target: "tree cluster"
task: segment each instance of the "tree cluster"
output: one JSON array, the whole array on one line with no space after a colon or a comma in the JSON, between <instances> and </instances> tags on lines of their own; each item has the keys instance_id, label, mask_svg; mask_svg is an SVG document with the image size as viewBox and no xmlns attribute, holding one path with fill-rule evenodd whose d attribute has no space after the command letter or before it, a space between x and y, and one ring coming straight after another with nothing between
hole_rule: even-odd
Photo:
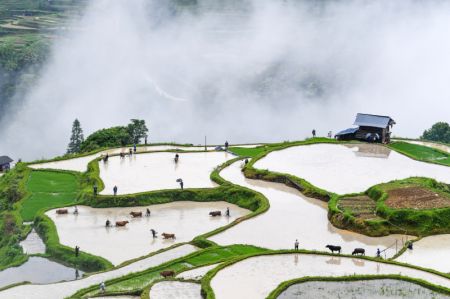
<instances>
[{"instance_id":1,"label":"tree cluster","mask_svg":"<svg viewBox=\"0 0 450 299\"><path fill-rule=\"evenodd\" d=\"M135 144L139 144L142 140L147 138L148 134L148 129L144 120L135 119L131 119L131 122L126 126L118 126L99 130L93 133L84 140L83 141L82 130L79 122L74 122L72 130L72 134L69 145L68 153L76 153L93 151L100 148L124 146Z\"/></svg>"},{"instance_id":2,"label":"tree cluster","mask_svg":"<svg viewBox=\"0 0 450 299\"><path fill-rule=\"evenodd\" d=\"M423 135L419 138L426 140L441 142L446 143L450 143L450 126L448 123L444 122L437 122L429 129L424 131Z\"/></svg>"}]
</instances>

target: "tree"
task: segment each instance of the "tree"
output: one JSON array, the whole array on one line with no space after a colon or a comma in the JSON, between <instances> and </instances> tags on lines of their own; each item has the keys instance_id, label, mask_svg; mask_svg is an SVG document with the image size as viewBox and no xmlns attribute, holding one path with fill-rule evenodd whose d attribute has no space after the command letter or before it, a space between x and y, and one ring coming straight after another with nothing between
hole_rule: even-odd
<instances>
[{"instance_id":1,"label":"tree","mask_svg":"<svg viewBox=\"0 0 450 299\"><path fill-rule=\"evenodd\" d=\"M82 128L78 119L75 119L72 126L72 132L70 140L67 151L68 154L79 153L81 149L81 146L84 141L84 137Z\"/></svg>"},{"instance_id":2,"label":"tree","mask_svg":"<svg viewBox=\"0 0 450 299\"><path fill-rule=\"evenodd\" d=\"M450 126L448 123L444 122L436 122L429 130L425 130L423 134L420 138L422 139L441 142L448 143L450 143Z\"/></svg>"},{"instance_id":3,"label":"tree","mask_svg":"<svg viewBox=\"0 0 450 299\"><path fill-rule=\"evenodd\" d=\"M125 146L132 143L132 140L128 132L127 127L121 126L114 127L103 129L97 131L88 136L81 146L81 152L87 152L92 151L101 148L108 147Z\"/></svg>"},{"instance_id":4,"label":"tree","mask_svg":"<svg viewBox=\"0 0 450 299\"><path fill-rule=\"evenodd\" d=\"M142 138L143 138L147 137L148 129L145 123L145 120L133 119L131 119L131 122L127 127L128 132L134 144L138 144Z\"/></svg>"}]
</instances>

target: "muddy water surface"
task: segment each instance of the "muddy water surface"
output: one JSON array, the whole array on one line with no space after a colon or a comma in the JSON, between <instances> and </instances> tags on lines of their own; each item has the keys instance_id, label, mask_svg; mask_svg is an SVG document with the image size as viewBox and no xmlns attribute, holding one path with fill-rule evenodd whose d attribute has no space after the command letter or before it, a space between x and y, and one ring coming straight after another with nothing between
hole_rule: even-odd
<instances>
[{"instance_id":1,"label":"muddy water surface","mask_svg":"<svg viewBox=\"0 0 450 299\"><path fill-rule=\"evenodd\" d=\"M295 239L299 240L300 248L315 250L327 251L326 244L342 246L342 253L349 254L356 248L364 248L368 256L375 256L377 248L383 250L389 247L386 251L386 257L392 257L396 252L396 241L398 250L407 237L400 235L391 235L386 237L374 238L335 228L329 222L327 216L327 203L306 197L296 190L280 184L247 179L243 176L240 167L240 161L221 171L221 176L234 183L260 192L266 196L270 202L270 209L262 215L243 222L209 239L222 245L241 244L249 244L274 249L289 249L294 247Z\"/></svg>"},{"instance_id":2,"label":"muddy water surface","mask_svg":"<svg viewBox=\"0 0 450 299\"><path fill-rule=\"evenodd\" d=\"M27 281L32 283L41 284L73 280L80 278L83 272L60 264L41 257L30 257L27 262L26 262L20 266L8 268L0 272L0 288L9 285Z\"/></svg>"},{"instance_id":3,"label":"muddy water surface","mask_svg":"<svg viewBox=\"0 0 450 299\"><path fill-rule=\"evenodd\" d=\"M383 298L398 299L402 298L415 299L431 298L440 299L449 298L448 296L435 292L431 290L415 284L399 280L385 279L379 279L381 280L352 281L330 282L318 281L306 282L293 285L288 288L276 298L279 299L286 299L307 298L324 299L347 298L357 298L374 299Z\"/></svg>"},{"instance_id":4,"label":"muddy water surface","mask_svg":"<svg viewBox=\"0 0 450 299\"><path fill-rule=\"evenodd\" d=\"M237 218L249 213L249 211L225 202L175 202L171 203L142 207L120 208L94 208L83 206L78 206L79 214L75 215L71 213L64 215L57 215L54 209L46 213L55 223L61 244L72 247L79 246L83 251L104 257L116 265L128 260L142 256L177 243L191 241L194 237L230 223ZM220 210L224 212L228 206L231 212L230 218L225 216L215 217L209 216L209 211ZM151 217L145 217L133 218L129 215L131 211L141 211L144 215L147 207L151 210ZM108 218L114 226L116 221L130 221L125 227L105 227L105 223ZM176 234L176 240L165 240L160 236L163 232ZM158 231L158 238L153 239L150 229Z\"/></svg>"},{"instance_id":5,"label":"muddy water surface","mask_svg":"<svg viewBox=\"0 0 450 299\"><path fill-rule=\"evenodd\" d=\"M395 260L398 261L433 269L446 273L450 273L450 234L445 234L443 235L438 235L426 237L418 241L413 244L413 250L408 250Z\"/></svg>"},{"instance_id":6,"label":"muddy water surface","mask_svg":"<svg viewBox=\"0 0 450 299\"><path fill-rule=\"evenodd\" d=\"M198 280L202 279L205 274L209 271L213 269L219 265L220 264L212 264L214 265L209 265L186 271L182 272L175 277L184 279L189 280L189 279Z\"/></svg>"},{"instance_id":7,"label":"muddy water surface","mask_svg":"<svg viewBox=\"0 0 450 299\"><path fill-rule=\"evenodd\" d=\"M20 242L19 245L22 246L24 253L29 254L44 254L46 250L46 248L44 243L40 237L33 228L31 231L26 238L26 239Z\"/></svg>"},{"instance_id":8,"label":"muddy water surface","mask_svg":"<svg viewBox=\"0 0 450 299\"><path fill-rule=\"evenodd\" d=\"M255 168L272 170L277 172L288 173L305 179L317 187L340 194L363 192L372 186L383 182L415 176L429 177L450 184L450 167L416 161L380 145L363 144L345 145L323 144L314 145L298 146L272 152L262 159L255 163Z\"/></svg>"},{"instance_id":9,"label":"muddy water surface","mask_svg":"<svg viewBox=\"0 0 450 299\"><path fill-rule=\"evenodd\" d=\"M185 256L196 251L198 249L190 245L184 245L132 263L126 266L110 271L92 275L85 278L74 281L59 283L44 285L24 285L5 290L0 292L0 299L21 299L25 298L40 299L58 299L65 298L73 294L79 290L93 285L98 286L101 282L126 275L130 273L142 271L149 268L154 267L171 260ZM108 290L108 286L106 283L106 290Z\"/></svg>"},{"instance_id":10,"label":"muddy water surface","mask_svg":"<svg viewBox=\"0 0 450 299\"><path fill-rule=\"evenodd\" d=\"M211 282L211 285L217 299L227 299L231 298L238 299L250 298L255 299L264 298L283 281L308 276L341 276L357 274L364 274L368 275L373 274L399 274L410 277L422 279L434 284L446 287L450 287L450 279L426 272L394 265L391 265L351 258L296 254L263 256L250 258L232 265L218 272Z\"/></svg>"},{"instance_id":11,"label":"muddy water surface","mask_svg":"<svg viewBox=\"0 0 450 299\"><path fill-rule=\"evenodd\" d=\"M184 182L184 188L194 188L213 187L217 185L210 180L210 174L215 167L236 156L225 152L182 153L180 153L179 163L174 163L174 153L161 152L159 153L141 154L123 158L118 157L111 157L107 163L100 162L100 176L104 183L106 188L100 194L113 194L113 187L117 185L119 194L127 194L153 190L172 189L180 188L179 183L175 181L180 177Z\"/></svg>"},{"instance_id":12,"label":"muddy water surface","mask_svg":"<svg viewBox=\"0 0 450 299\"><path fill-rule=\"evenodd\" d=\"M197 283L186 282L172 281L164 281L154 284L150 291L150 298L155 299L203 299L200 292L201 288L201 285Z\"/></svg>"}]
</instances>

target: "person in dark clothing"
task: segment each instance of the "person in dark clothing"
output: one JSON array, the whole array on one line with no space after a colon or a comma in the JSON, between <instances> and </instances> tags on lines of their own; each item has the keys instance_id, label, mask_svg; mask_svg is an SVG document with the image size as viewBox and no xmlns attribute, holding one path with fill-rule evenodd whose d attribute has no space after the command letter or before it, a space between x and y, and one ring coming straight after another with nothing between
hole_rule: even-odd
<instances>
[{"instance_id":1,"label":"person in dark clothing","mask_svg":"<svg viewBox=\"0 0 450 299\"><path fill-rule=\"evenodd\" d=\"M153 229L149 230L151 231L152 235L153 238L157 238L157 232Z\"/></svg>"},{"instance_id":2,"label":"person in dark clothing","mask_svg":"<svg viewBox=\"0 0 450 299\"><path fill-rule=\"evenodd\" d=\"M225 150L229 150L228 149L229 144L227 140L225 143Z\"/></svg>"},{"instance_id":3,"label":"person in dark clothing","mask_svg":"<svg viewBox=\"0 0 450 299\"><path fill-rule=\"evenodd\" d=\"M106 227L110 227L111 223L109 219L107 219L105 225Z\"/></svg>"},{"instance_id":4,"label":"person in dark clothing","mask_svg":"<svg viewBox=\"0 0 450 299\"><path fill-rule=\"evenodd\" d=\"M75 256L78 257L79 255L80 248L81 247L77 246L75 248Z\"/></svg>"},{"instance_id":5,"label":"person in dark clothing","mask_svg":"<svg viewBox=\"0 0 450 299\"><path fill-rule=\"evenodd\" d=\"M146 211L146 215L148 218L151 214L151 212L147 207Z\"/></svg>"},{"instance_id":6,"label":"person in dark clothing","mask_svg":"<svg viewBox=\"0 0 450 299\"><path fill-rule=\"evenodd\" d=\"M297 238L294 244L295 251L296 250L300 249L299 248L299 243Z\"/></svg>"},{"instance_id":7,"label":"person in dark clothing","mask_svg":"<svg viewBox=\"0 0 450 299\"><path fill-rule=\"evenodd\" d=\"M376 253L378 258L382 257L381 256L381 252L379 248L377 248L377 253Z\"/></svg>"},{"instance_id":8,"label":"person in dark clothing","mask_svg":"<svg viewBox=\"0 0 450 299\"><path fill-rule=\"evenodd\" d=\"M314 129L313 128L312 133L313 137L316 137L316 130Z\"/></svg>"},{"instance_id":9,"label":"person in dark clothing","mask_svg":"<svg viewBox=\"0 0 450 299\"><path fill-rule=\"evenodd\" d=\"M179 155L177 152L174 159L175 163L177 163L179 159Z\"/></svg>"},{"instance_id":10,"label":"person in dark clothing","mask_svg":"<svg viewBox=\"0 0 450 299\"><path fill-rule=\"evenodd\" d=\"M118 187L116 186L114 186L113 189L114 196L116 196L117 195Z\"/></svg>"},{"instance_id":11,"label":"person in dark clothing","mask_svg":"<svg viewBox=\"0 0 450 299\"><path fill-rule=\"evenodd\" d=\"M411 242L408 242L407 248L410 250L413 250L413 242L409 241Z\"/></svg>"},{"instance_id":12,"label":"person in dark clothing","mask_svg":"<svg viewBox=\"0 0 450 299\"><path fill-rule=\"evenodd\" d=\"M229 207L227 207L226 212L226 216L229 217L230 217L230 211Z\"/></svg>"},{"instance_id":13,"label":"person in dark clothing","mask_svg":"<svg viewBox=\"0 0 450 299\"><path fill-rule=\"evenodd\" d=\"M184 188L184 184L183 180L180 180L179 184L180 183L181 190L185 189Z\"/></svg>"},{"instance_id":14,"label":"person in dark clothing","mask_svg":"<svg viewBox=\"0 0 450 299\"><path fill-rule=\"evenodd\" d=\"M131 157L133 153L133 149L131 147L129 150L129 154Z\"/></svg>"},{"instance_id":15,"label":"person in dark clothing","mask_svg":"<svg viewBox=\"0 0 450 299\"><path fill-rule=\"evenodd\" d=\"M244 165L247 165L249 161L248 159L245 159L244 163L246 164Z\"/></svg>"},{"instance_id":16,"label":"person in dark clothing","mask_svg":"<svg viewBox=\"0 0 450 299\"><path fill-rule=\"evenodd\" d=\"M94 184L93 188L93 192L94 196L96 196L98 192L98 188L97 184Z\"/></svg>"}]
</instances>

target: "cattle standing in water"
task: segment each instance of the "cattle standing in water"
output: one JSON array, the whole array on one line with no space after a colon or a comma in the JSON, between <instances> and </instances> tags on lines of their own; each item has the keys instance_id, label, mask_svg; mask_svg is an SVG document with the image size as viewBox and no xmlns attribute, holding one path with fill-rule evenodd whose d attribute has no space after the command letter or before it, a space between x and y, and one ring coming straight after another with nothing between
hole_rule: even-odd
<instances>
[{"instance_id":1,"label":"cattle standing in water","mask_svg":"<svg viewBox=\"0 0 450 299\"><path fill-rule=\"evenodd\" d=\"M364 257L365 253L365 249L361 248L355 248L352 253L352 255L363 255Z\"/></svg>"},{"instance_id":2,"label":"cattle standing in water","mask_svg":"<svg viewBox=\"0 0 450 299\"><path fill-rule=\"evenodd\" d=\"M56 212L56 214L60 214L58 215L64 214L68 214L68 209L57 209Z\"/></svg>"},{"instance_id":3,"label":"cattle standing in water","mask_svg":"<svg viewBox=\"0 0 450 299\"><path fill-rule=\"evenodd\" d=\"M333 254L336 250L340 255L341 251L341 246L327 245L326 248L328 248Z\"/></svg>"},{"instance_id":4,"label":"cattle standing in water","mask_svg":"<svg viewBox=\"0 0 450 299\"><path fill-rule=\"evenodd\" d=\"M170 277L174 277L175 273L173 270L168 270L160 272L160 275L164 277L165 278Z\"/></svg>"},{"instance_id":5,"label":"cattle standing in water","mask_svg":"<svg viewBox=\"0 0 450 299\"><path fill-rule=\"evenodd\" d=\"M176 239L175 234L166 233L162 233L163 238L166 239Z\"/></svg>"},{"instance_id":6,"label":"cattle standing in water","mask_svg":"<svg viewBox=\"0 0 450 299\"><path fill-rule=\"evenodd\" d=\"M133 218L138 217L142 217L142 212L130 212L130 214Z\"/></svg>"},{"instance_id":7,"label":"cattle standing in water","mask_svg":"<svg viewBox=\"0 0 450 299\"><path fill-rule=\"evenodd\" d=\"M221 211L211 211L209 214L209 215L214 217L219 216L221 216Z\"/></svg>"},{"instance_id":8,"label":"cattle standing in water","mask_svg":"<svg viewBox=\"0 0 450 299\"><path fill-rule=\"evenodd\" d=\"M116 221L116 226L118 227L122 227L126 226L129 222L130 221Z\"/></svg>"}]
</instances>

